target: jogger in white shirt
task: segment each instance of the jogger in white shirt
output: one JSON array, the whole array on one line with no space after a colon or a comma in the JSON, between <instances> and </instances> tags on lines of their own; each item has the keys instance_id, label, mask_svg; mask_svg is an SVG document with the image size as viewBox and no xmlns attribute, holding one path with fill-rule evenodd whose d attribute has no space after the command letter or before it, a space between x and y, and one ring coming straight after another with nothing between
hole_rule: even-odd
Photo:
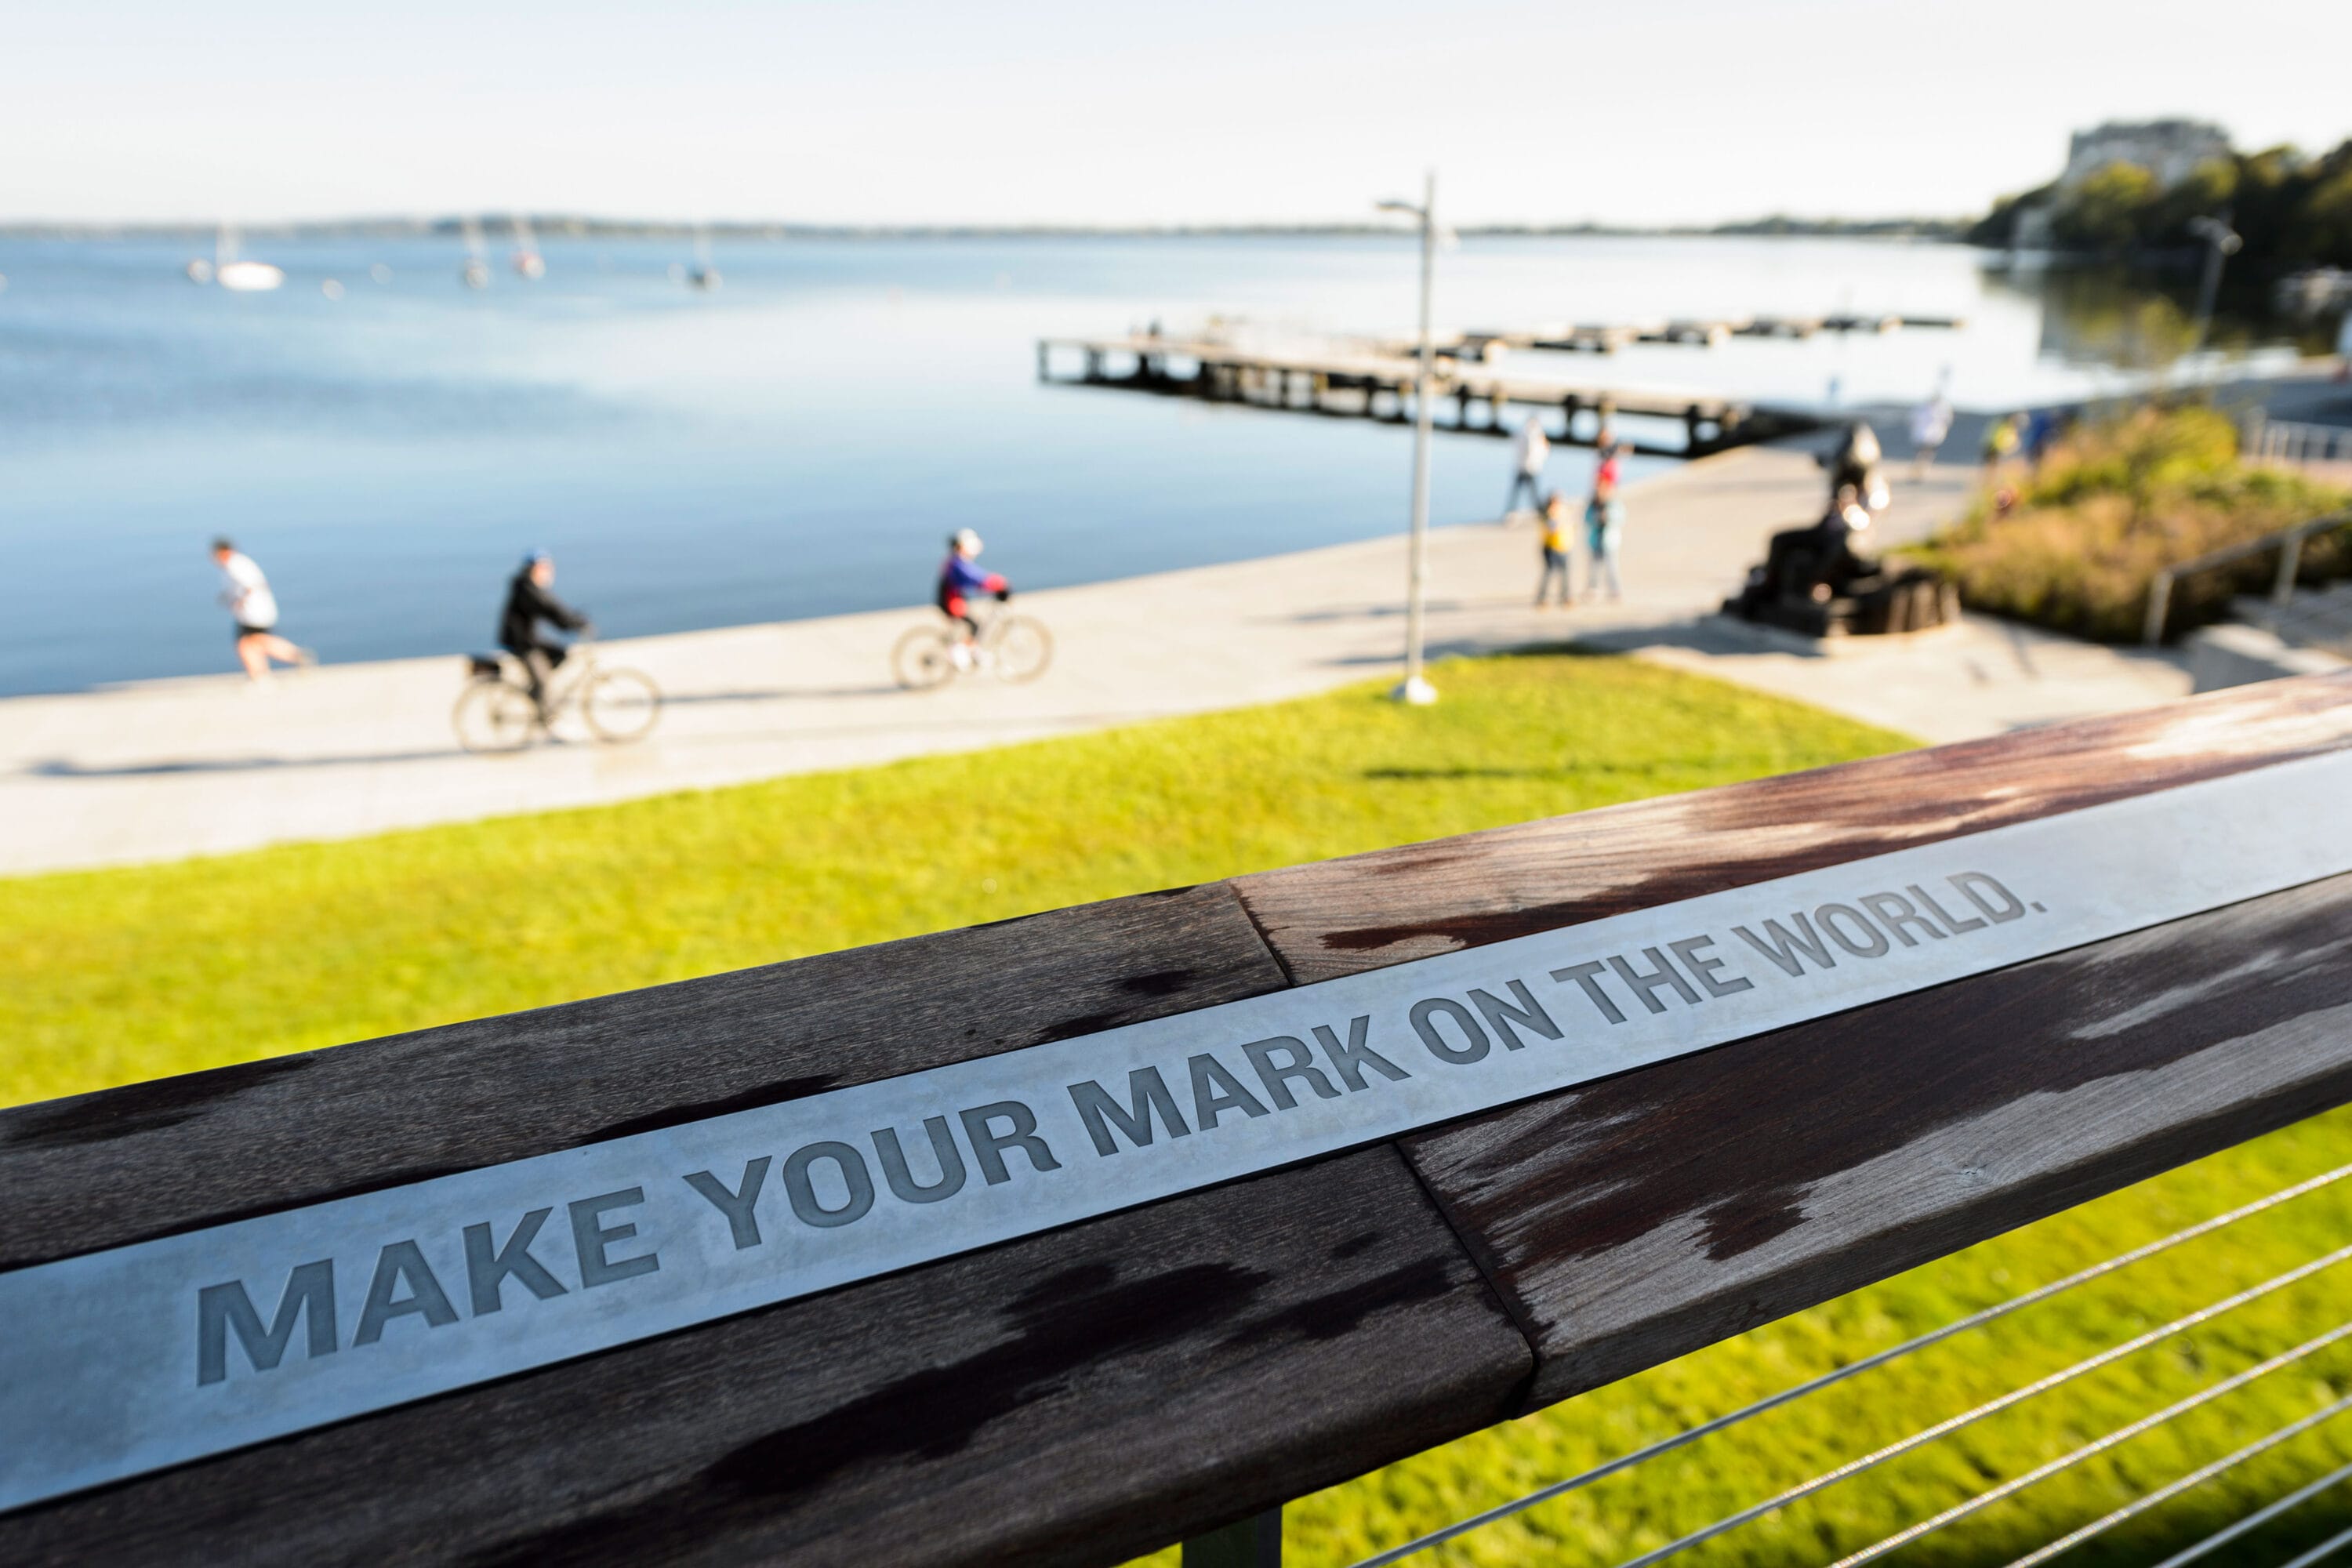
<instances>
[{"instance_id":1,"label":"jogger in white shirt","mask_svg":"<svg viewBox=\"0 0 2352 1568\"><path fill-rule=\"evenodd\" d=\"M316 664L315 655L275 633L279 610L264 574L249 557L236 551L226 537L214 540L211 553L225 580L221 602L230 609L235 624L235 645L239 660L249 679L257 682L268 679L272 660L289 665Z\"/></svg>"},{"instance_id":2,"label":"jogger in white shirt","mask_svg":"<svg viewBox=\"0 0 2352 1568\"><path fill-rule=\"evenodd\" d=\"M1531 413L1522 425L1514 443L1516 469L1504 510L1505 522L1515 513L1523 494L1539 511L1546 500L1541 479L1551 445L1542 426L1539 415Z\"/></svg>"}]
</instances>

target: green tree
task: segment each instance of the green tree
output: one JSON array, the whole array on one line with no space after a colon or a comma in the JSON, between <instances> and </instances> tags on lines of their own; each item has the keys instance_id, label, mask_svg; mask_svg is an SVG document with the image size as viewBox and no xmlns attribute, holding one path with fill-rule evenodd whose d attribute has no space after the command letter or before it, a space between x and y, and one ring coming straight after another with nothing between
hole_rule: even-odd
<instances>
[{"instance_id":1,"label":"green tree","mask_svg":"<svg viewBox=\"0 0 2352 1568\"><path fill-rule=\"evenodd\" d=\"M2140 165L2116 162L2094 173L2063 201L2053 217L2053 233L2063 245L2110 254L2124 252L2142 243L2161 191L2152 173Z\"/></svg>"},{"instance_id":2,"label":"green tree","mask_svg":"<svg viewBox=\"0 0 2352 1568\"><path fill-rule=\"evenodd\" d=\"M2328 160L2342 166L2315 184L2299 205L2289 241L2292 251L2299 258L2320 264L2352 267L2352 142L2348 142Z\"/></svg>"}]
</instances>

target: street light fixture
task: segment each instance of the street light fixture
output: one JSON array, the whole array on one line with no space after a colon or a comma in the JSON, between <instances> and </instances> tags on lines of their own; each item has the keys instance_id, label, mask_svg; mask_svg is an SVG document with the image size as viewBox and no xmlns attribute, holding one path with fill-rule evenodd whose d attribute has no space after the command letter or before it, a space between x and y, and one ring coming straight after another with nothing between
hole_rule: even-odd
<instances>
[{"instance_id":1,"label":"street light fixture","mask_svg":"<svg viewBox=\"0 0 2352 1568\"><path fill-rule=\"evenodd\" d=\"M2243 239L2231 228L2226 214L2221 217L2200 216L2190 219L2187 226L2189 232L2208 244L2189 354L2201 351L2209 333L2225 258L2241 249Z\"/></svg>"},{"instance_id":2,"label":"street light fixture","mask_svg":"<svg viewBox=\"0 0 2352 1568\"><path fill-rule=\"evenodd\" d=\"M1417 706L1435 702L1438 694L1423 675L1423 608L1426 566L1426 538L1429 505L1433 357L1431 318L1433 258L1437 237L1433 171L1426 174L1423 202L1417 205L1400 200L1381 201L1376 209L1414 216L1421 226L1421 258L1418 356L1414 384L1416 418L1409 559L1405 675L1391 695L1394 700Z\"/></svg>"}]
</instances>

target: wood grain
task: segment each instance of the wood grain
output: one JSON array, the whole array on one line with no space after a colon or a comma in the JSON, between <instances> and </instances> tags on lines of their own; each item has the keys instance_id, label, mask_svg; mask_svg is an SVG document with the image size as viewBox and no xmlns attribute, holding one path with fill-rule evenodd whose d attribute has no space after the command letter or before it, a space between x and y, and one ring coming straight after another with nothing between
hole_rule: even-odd
<instances>
[{"instance_id":1,"label":"wood grain","mask_svg":"<svg viewBox=\"0 0 2352 1568\"><path fill-rule=\"evenodd\" d=\"M0 1560L14 1563L464 1563L478 1568L541 1563L1110 1564L1503 1418L1521 1400L1529 1352L1391 1147L1381 1147L1185 1197L1 1518Z\"/></svg>"},{"instance_id":2,"label":"wood grain","mask_svg":"<svg viewBox=\"0 0 2352 1568\"><path fill-rule=\"evenodd\" d=\"M1408 1156L1489 1269L1542 1358L1530 1401L1557 1401L2352 1099L2352 877L2340 877L1990 974L1886 1001L1406 1139Z\"/></svg>"},{"instance_id":3,"label":"wood grain","mask_svg":"<svg viewBox=\"0 0 2352 1568\"><path fill-rule=\"evenodd\" d=\"M1277 990L1285 980L1228 888L1212 885L1107 902L1 1110L0 1186L10 1198L0 1268L108 1247L195 1226L524 1157Z\"/></svg>"},{"instance_id":4,"label":"wood grain","mask_svg":"<svg viewBox=\"0 0 2352 1568\"><path fill-rule=\"evenodd\" d=\"M2254 685L2172 705L1645 801L1234 879L1247 907L1295 979L1308 983L1549 930L2341 747L2352 742L2352 672Z\"/></svg>"}]
</instances>

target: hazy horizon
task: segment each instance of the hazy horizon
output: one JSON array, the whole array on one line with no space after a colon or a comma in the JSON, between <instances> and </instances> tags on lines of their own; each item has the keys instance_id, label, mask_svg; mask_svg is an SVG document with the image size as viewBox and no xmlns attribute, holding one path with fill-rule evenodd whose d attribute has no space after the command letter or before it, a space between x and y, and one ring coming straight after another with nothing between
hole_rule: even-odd
<instances>
[{"instance_id":1,"label":"hazy horizon","mask_svg":"<svg viewBox=\"0 0 2352 1568\"><path fill-rule=\"evenodd\" d=\"M2246 147L2292 142L2317 152L2352 132L2340 79L2352 48L2352 10L2336 0L2269 0L2229 12L2168 0L2124 9L2075 0L1894 9L1857 0L1800 0L1769 9L1705 0L1664 13L1498 2L1466 16L1377 0L1269 5L1209 0L1176 17L1056 1L986 12L925 0L856 7L703 0L660 7L525 0L492 12L422 0L394 15L248 0L190 11L152 0L106 0L12 16L0 58L0 139L19 153L0 189L0 223L286 225L374 214L598 213L849 227L1181 227L1352 224L1438 168L1442 206L1457 224L1695 228L1763 216L1961 216L2056 173L2071 131L2105 121L2181 114L2220 121Z\"/></svg>"}]
</instances>

